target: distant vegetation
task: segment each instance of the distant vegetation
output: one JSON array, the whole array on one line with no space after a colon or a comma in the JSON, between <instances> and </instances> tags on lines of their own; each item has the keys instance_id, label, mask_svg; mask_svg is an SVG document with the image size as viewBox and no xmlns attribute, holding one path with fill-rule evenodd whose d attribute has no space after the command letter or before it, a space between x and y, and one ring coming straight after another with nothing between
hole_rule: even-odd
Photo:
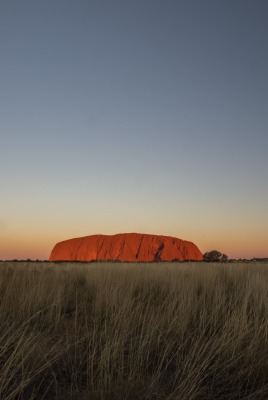
<instances>
[{"instance_id":1,"label":"distant vegetation","mask_svg":"<svg viewBox=\"0 0 268 400\"><path fill-rule=\"evenodd\" d=\"M216 250L211 250L213 251L206 252L203 256L203 261L208 262L226 262L228 261L228 257L227 255L220 252Z\"/></svg>"},{"instance_id":2,"label":"distant vegetation","mask_svg":"<svg viewBox=\"0 0 268 400\"><path fill-rule=\"evenodd\" d=\"M234 400L238 399L263 400L268 398L268 301L267 297L268 279L268 265L256 263L251 265L231 264L172 263L135 265L131 264L91 263L87 265L70 263L61 264L23 263L0 263L0 399L11 400L55 400L174 400Z\"/></svg>"},{"instance_id":3,"label":"distant vegetation","mask_svg":"<svg viewBox=\"0 0 268 400\"><path fill-rule=\"evenodd\" d=\"M217 251L218 250L212 250L214 251L206 252L203 256L203 260L183 260L175 259L171 261L165 261L161 260L157 261L146 261L146 265L147 264L152 264L159 263L163 264L192 262L196 264L196 263L209 262L230 262L228 263L257 262L268 263L268 258L256 258L256 257L249 259L231 259L226 255ZM56 261L53 261L53 263L70 264L70 263L75 264L103 263L121 263L126 264L124 263L135 264L144 264L145 262L136 262L116 260L100 260L84 261L72 260L68 261L64 260L60 260ZM12 259L10 260L0 260L0 263L4 263L8 262L17 263L52 263L48 260L30 259ZM214 252L219 253L216 257L212 254L216 254Z\"/></svg>"}]
</instances>

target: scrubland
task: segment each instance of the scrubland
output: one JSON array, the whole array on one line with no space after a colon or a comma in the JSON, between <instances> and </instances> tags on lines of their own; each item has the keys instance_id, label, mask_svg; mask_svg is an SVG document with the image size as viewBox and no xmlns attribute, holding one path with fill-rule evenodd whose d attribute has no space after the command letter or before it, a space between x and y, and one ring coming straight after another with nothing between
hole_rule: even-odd
<instances>
[{"instance_id":1,"label":"scrubland","mask_svg":"<svg viewBox=\"0 0 268 400\"><path fill-rule=\"evenodd\" d=\"M123 264L101 263L80 264L0 263L0 400L38 400L42 399L55 400L162 400L209 400L268 399L268 265L255 264L215 264L193 263Z\"/></svg>"}]
</instances>

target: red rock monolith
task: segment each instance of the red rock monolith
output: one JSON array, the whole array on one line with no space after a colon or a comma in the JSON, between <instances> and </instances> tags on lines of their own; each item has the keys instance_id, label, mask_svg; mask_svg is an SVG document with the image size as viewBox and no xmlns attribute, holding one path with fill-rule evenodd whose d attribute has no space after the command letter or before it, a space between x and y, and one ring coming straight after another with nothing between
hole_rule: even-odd
<instances>
[{"instance_id":1,"label":"red rock monolith","mask_svg":"<svg viewBox=\"0 0 268 400\"><path fill-rule=\"evenodd\" d=\"M82 261L107 260L133 262L141 262L183 260L203 260L203 255L194 243L176 238L167 236L135 233L123 233L125 234L107 235L100 235L100 234L77 238L67 240L57 243L54 247L48 261Z\"/></svg>"}]
</instances>

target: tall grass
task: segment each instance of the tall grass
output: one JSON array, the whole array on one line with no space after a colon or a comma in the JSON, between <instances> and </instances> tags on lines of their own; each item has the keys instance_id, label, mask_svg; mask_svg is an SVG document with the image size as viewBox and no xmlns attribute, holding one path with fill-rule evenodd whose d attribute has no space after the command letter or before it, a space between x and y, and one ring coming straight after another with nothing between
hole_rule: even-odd
<instances>
[{"instance_id":1,"label":"tall grass","mask_svg":"<svg viewBox=\"0 0 268 400\"><path fill-rule=\"evenodd\" d=\"M89 264L84 266L65 263L60 265L52 264L1 263L0 270L0 400L62 399L71 400L115 400L158 399L205 400L268 399L268 266L256 264L239 265L235 264L226 265L197 263L175 264Z\"/></svg>"}]
</instances>

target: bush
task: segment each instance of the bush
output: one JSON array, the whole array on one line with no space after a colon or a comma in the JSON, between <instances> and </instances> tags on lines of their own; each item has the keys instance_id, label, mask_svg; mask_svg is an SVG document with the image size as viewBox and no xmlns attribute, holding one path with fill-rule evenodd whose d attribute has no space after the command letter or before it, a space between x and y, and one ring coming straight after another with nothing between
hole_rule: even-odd
<instances>
[{"instance_id":1,"label":"bush","mask_svg":"<svg viewBox=\"0 0 268 400\"><path fill-rule=\"evenodd\" d=\"M211 250L213 251L207 252L203 255L203 260L207 262L226 262L228 261L228 257L227 255L220 252L216 250Z\"/></svg>"}]
</instances>

